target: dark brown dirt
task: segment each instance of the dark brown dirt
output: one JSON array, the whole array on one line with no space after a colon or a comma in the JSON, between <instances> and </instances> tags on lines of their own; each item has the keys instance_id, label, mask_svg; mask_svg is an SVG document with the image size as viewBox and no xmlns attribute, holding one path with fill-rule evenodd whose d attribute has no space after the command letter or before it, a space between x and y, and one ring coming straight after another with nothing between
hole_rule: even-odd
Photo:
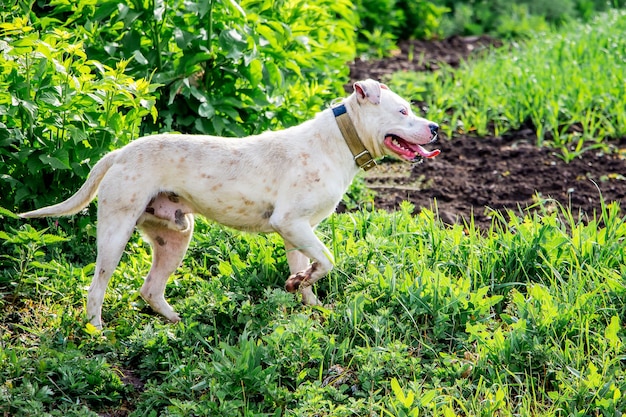
<instances>
[{"instance_id":1,"label":"dark brown dirt","mask_svg":"<svg viewBox=\"0 0 626 417\"><path fill-rule=\"evenodd\" d=\"M509 133L504 137L476 137L456 134L451 138L442 138L436 146L442 151L438 157L413 166L403 163L384 160L381 165L366 174L366 183L377 193L375 201L377 207L393 210L404 200L414 203L417 209L437 207L440 218L447 223L462 222L473 214L476 225L485 230L492 224L491 208L502 212L508 208L518 213L543 201L546 209L556 209L558 203L590 218L600 213L601 195L606 202L620 201L623 209L626 196L626 138L612 141L610 145L614 152L607 154L592 150L568 163L563 160L559 151L537 147L532 128ZM501 46L500 42L488 37L455 38L445 40L401 42L401 52L392 58L376 61L356 61L351 68L352 81L368 78L383 80L391 72L413 70L438 70L442 61L455 67L464 59L493 47ZM421 57L410 61L408 56Z\"/></svg>"}]
</instances>

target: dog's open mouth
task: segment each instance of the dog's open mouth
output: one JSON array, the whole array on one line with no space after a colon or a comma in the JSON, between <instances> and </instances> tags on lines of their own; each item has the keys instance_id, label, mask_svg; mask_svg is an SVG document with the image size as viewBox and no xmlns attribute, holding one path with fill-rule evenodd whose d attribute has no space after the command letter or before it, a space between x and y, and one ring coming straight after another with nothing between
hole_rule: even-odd
<instances>
[{"instance_id":1,"label":"dog's open mouth","mask_svg":"<svg viewBox=\"0 0 626 417\"><path fill-rule=\"evenodd\" d=\"M432 151L428 151L420 145L409 142L396 135L390 134L385 137L384 143L388 148L401 157L407 160L411 161L421 158L433 158L440 154L440 150L436 149ZM436 141L436 135L435 137L432 142Z\"/></svg>"}]
</instances>

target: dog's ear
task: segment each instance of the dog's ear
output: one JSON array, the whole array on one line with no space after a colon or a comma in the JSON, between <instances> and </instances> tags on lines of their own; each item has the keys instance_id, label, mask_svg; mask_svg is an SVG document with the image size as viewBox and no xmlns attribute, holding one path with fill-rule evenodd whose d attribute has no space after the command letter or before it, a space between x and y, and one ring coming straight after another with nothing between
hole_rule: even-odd
<instances>
[{"instance_id":1,"label":"dog's ear","mask_svg":"<svg viewBox=\"0 0 626 417\"><path fill-rule=\"evenodd\" d=\"M380 104L381 96L381 84L375 80L369 79L368 80L356 82L354 85L354 90L360 103L367 100L376 105Z\"/></svg>"}]
</instances>

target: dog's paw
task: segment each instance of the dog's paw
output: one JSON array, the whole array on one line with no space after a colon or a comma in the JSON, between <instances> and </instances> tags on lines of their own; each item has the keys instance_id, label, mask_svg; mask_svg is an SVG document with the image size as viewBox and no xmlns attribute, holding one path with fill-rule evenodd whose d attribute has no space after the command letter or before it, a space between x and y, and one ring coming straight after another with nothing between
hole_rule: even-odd
<instances>
[{"instance_id":1,"label":"dog's paw","mask_svg":"<svg viewBox=\"0 0 626 417\"><path fill-rule=\"evenodd\" d=\"M308 280L311 274L307 274L306 271L300 271L299 273L293 274L286 280L285 285L285 290L288 292L293 293L297 292L300 287L304 281Z\"/></svg>"}]
</instances>

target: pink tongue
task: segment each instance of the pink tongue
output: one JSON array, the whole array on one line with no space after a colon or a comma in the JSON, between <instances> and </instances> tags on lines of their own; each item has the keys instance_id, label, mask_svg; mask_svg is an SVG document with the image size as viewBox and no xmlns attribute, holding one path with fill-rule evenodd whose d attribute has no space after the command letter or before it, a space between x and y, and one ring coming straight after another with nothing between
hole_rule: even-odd
<instances>
[{"instance_id":1,"label":"pink tongue","mask_svg":"<svg viewBox=\"0 0 626 417\"><path fill-rule=\"evenodd\" d=\"M441 150L437 149L436 149L432 151L428 151L426 150L422 147L418 145L416 150L419 155L425 158L433 158L439 155Z\"/></svg>"}]
</instances>

